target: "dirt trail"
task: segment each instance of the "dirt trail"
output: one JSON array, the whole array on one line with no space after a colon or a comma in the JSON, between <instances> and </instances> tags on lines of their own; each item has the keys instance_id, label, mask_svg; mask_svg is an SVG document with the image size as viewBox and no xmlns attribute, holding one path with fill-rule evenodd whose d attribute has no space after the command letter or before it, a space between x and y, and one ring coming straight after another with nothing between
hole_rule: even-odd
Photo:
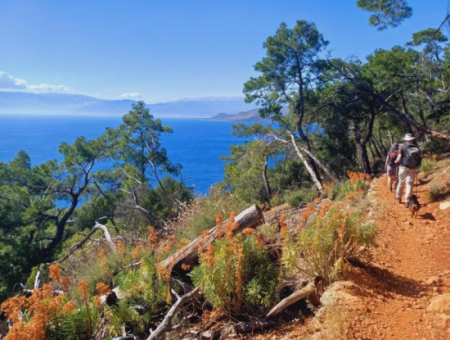
<instances>
[{"instance_id":1,"label":"dirt trail","mask_svg":"<svg viewBox=\"0 0 450 340\"><path fill-rule=\"evenodd\" d=\"M377 204L372 217L377 223L379 233L369 261L370 265L359 264L351 269L347 275L347 279L362 287L364 308L353 317L350 333L354 339L406 339L411 340L420 339L450 339L450 315L427 311L431 298L450 292L450 209L440 211L438 203L428 203L426 197L429 183L425 182L417 187L417 195L421 204L425 204L419 212L417 219L412 219L407 208L394 202L394 193L390 193L387 187L386 177L375 179L373 197ZM450 178L445 173L444 177Z\"/></svg>"}]
</instances>

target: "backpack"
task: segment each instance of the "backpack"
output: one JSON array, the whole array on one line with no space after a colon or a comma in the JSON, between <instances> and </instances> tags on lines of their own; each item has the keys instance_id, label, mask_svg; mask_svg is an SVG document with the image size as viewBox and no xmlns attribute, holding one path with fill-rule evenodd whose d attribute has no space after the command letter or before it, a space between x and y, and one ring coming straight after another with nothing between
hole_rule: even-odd
<instances>
[{"instance_id":1,"label":"backpack","mask_svg":"<svg viewBox=\"0 0 450 340\"><path fill-rule=\"evenodd\" d=\"M418 146L414 144L407 144L403 154L403 156L401 164L409 168L414 169L420 166L421 164L422 158L420 150Z\"/></svg>"},{"instance_id":2,"label":"backpack","mask_svg":"<svg viewBox=\"0 0 450 340\"><path fill-rule=\"evenodd\" d=\"M399 153L398 150L394 150L389 153L389 157L388 164L391 168L395 168L396 166L396 165L395 161Z\"/></svg>"}]
</instances>

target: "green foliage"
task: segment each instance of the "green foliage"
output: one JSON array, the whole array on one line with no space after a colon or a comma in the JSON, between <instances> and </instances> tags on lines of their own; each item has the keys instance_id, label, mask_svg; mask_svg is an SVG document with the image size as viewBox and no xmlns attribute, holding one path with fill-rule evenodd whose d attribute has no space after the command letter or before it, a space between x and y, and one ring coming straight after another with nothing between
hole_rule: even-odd
<instances>
[{"instance_id":1,"label":"green foliage","mask_svg":"<svg viewBox=\"0 0 450 340\"><path fill-rule=\"evenodd\" d=\"M229 216L231 212L239 212L248 207L248 203L243 200L237 195L232 192L228 191L223 188L223 184L219 184L211 188L208 196L201 199L195 214L187 223L186 229L182 231L180 237L185 237L192 240L199 236L202 232L216 226L216 218L218 214L223 214L223 216Z\"/></svg>"},{"instance_id":2,"label":"green foliage","mask_svg":"<svg viewBox=\"0 0 450 340\"><path fill-rule=\"evenodd\" d=\"M283 256L282 263L288 271L296 271L298 270L311 277L319 275L330 281L334 280L342 270L346 259L352 256L358 252L360 246L372 246L376 233L376 228L374 223L368 223L364 221L362 213L358 212L349 214L334 207L327 211L325 207L298 235L295 239L290 240L283 251Z\"/></svg>"},{"instance_id":3,"label":"green foliage","mask_svg":"<svg viewBox=\"0 0 450 340\"><path fill-rule=\"evenodd\" d=\"M450 192L450 188L442 183L438 182L439 183L433 183L427 193L427 198L428 196L429 201L434 202L438 201L446 197Z\"/></svg>"},{"instance_id":4,"label":"green foliage","mask_svg":"<svg viewBox=\"0 0 450 340\"><path fill-rule=\"evenodd\" d=\"M357 5L360 9L361 8L366 11L373 13L370 18L369 21L370 24L378 28L378 30L386 30L389 26L394 27L399 26L404 19L411 17L412 13L412 8L408 4L406 0L358 0Z\"/></svg>"},{"instance_id":5,"label":"green foliage","mask_svg":"<svg viewBox=\"0 0 450 340\"><path fill-rule=\"evenodd\" d=\"M334 201L341 201L346 198L350 194L355 193L363 191L366 193L370 186L370 182L364 179L364 174L353 173L349 172L349 174L353 174L353 179L348 180L344 181L331 185L327 191L327 197Z\"/></svg>"},{"instance_id":6,"label":"green foliage","mask_svg":"<svg viewBox=\"0 0 450 340\"><path fill-rule=\"evenodd\" d=\"M423 154L441 154L450 152L450 143L447 142L433 137L429 137L430 140L423 145L423 151L422 149Z\"/></svg>"},{"instance_id":7,"label":"green foliage","mask_svg":"<svg viewBox=\"0 0 450 340\"><path fill-rule=\"evenodd\" d=\"M301 205L301 204L305 204L314 201L317 197L317 192L318 191L313 188L309 189L304 189L287 194L286 200L287 200L292 207L297 207Z\"/></svg>"},{"instance_id":8,"label":"green foliage","mask_svg":"<svg viewBox=\"0 0 450 340\"><path fill-rule=\"evenodd\" d=\"M216 240L213 252L201 254L200 265L193 270L191 275L194 285L200 288L206 298L214 307L236 312L245 311L254 315L271 306L277 297L278 277L279 271L272 262L266 249L259 244L256 236L236 238L231 241L227 239ZM243 250L242 256L238 253L239 245ZM239 270L242 274L242 279L239 278Z\"/></svg>"},{"instance_id":9,"label":"green foliage","mask_svg":"<svg viewBox=\"0 0 450 340\"><path fill-rule=\"evenodd\" d=\"M431 157L429 157L423 159L419 170L424 173L424 176L427 177L435 170L436 170L437 166L436 160Z\"/></svg>"},{"instance_id":10,"label":"green foliage","mask_svg":"<svg viewBox=\"0 0 450 340\"><path fill-rule=\"evenodd\" d=\"M85 303L78 303L76 309L66 314L61 313L57 316L58 322L53 322L51 327L46 328L46 339L51 340L58 340L62 339L73 340L89 340L92 336L92 331L96 329L100 320L100 310L96 307L92 300L88 303L88 310ZM92 328L90 328L88 320L93 320Z\"/></svg>"}]
</instances>

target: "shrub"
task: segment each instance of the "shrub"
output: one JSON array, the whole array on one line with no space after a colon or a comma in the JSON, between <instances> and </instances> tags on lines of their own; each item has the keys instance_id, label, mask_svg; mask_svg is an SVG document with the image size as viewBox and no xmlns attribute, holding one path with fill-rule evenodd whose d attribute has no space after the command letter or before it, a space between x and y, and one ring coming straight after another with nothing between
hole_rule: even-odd
<instances>
[{"instance_id":1,"label":"shrub","mask_svg":"<svg viewBox=\"0 0 450 340\"><path fill-rule=\"evenodd\" d=\"M361 192L362 189L366 193L370 186L370 175L359 173L352 172L348 171L349 180L342 182L337 183L330 186L326 186L326 192L328 198L334 201L340 201L346 198L349 194L357 192Z\"/></svg>"},{"instance_id":2,"label":"shrub","mask_svg":"<svg viewBox=\"0 0 450 340\"><path fill-rule=\"evenodd\" d=\"M444 198L449 192L450 191L448 187L441 183L436 183L432 184L427 194L427 196L430 202L435 202L440 200Z\"/></svg>"},{"instance_id":3,"label":"shrub","mask_svg":"<svg viewBox=\"0 0 450 340\"><path fill-rule=\"evenodd\" d=\"M423 159L421 166L419 170L423 172L426 179L436 168L436 161L435 156L428 155L427 157Z\"/></svg>"},{"instance_id":4,"label":"shrub","mask_svg":"<svg viewBox=\"0 0 450 340\"><path fill-rule=\"evenodd\" d=\"M423 153L440 154L450 152L450 144L446 141L430 136L429 137L429 141L423 144Z\"/></svg>"},{"instance_id":5,"label":"shrub","mask_svg":"<svg viewBox=\"0 0 450 340\"><path fill-rule=\"evenodd\" d=\"M224 188L219 185L215 187L212 187L209 193L209 196L201 199L198 209L195 214L187 223L186 229L181 233L180 238L185 237L192 240L199 236L202 232L216 226L216 215L221 214L228 216L233 211L241 211L249 206L248 202L243 201L239 196L223 189Z\"/></svg>"},{"instance_id":6,"label":"shrub","mask_svg":"<svg viewBox=\"0 0 450 340\"><path fill-rule=\"evenodd\" d=\"M207 251L200 256L200 265L192 271L192 279L195 286L201 289L205 297L213 306L233 313L244 312L248 314L257 315L263 309L271 306L277 296L277 291L279 271L272 262L266 248L262 246L259 236L254 229L246 229L241 235L234 237L229 234L224 238L218 239L207 247Z\"/></svg>"},{"instance_id":7,"label":"shrub","mask_svg":"<svg viewBox=\"0 0 450 340\"><path fill-rule=\"evenodd\" d=\"M286 199L292 207L297 207L301 205L301 204L305 204L314 201L315 198L317 198L317 191L314 189L302 189L302 190L292 192L292 193L288 194Z\"/></svg>"},{"instance_id":8,"label":"shrub","mask_svg":"<svg viewBox=\"0 0 450 340\"><path fill-rule=\"evenodd\" d=\"M343 268L344 262L346 259L356 254L359 250L360 246L369 246L373 244L376 233L376 228L374 224L365 222L363 218L363 214L359 212L352 213L346 212L332 206L332 203L324 203L319 213L311 219L307 226L298 234L296 238L287 242L283 250L283 256L282 263L287 270L300 270L309 277L321 276L330 281L334 280Z\"/></svg>"}]
</instances>

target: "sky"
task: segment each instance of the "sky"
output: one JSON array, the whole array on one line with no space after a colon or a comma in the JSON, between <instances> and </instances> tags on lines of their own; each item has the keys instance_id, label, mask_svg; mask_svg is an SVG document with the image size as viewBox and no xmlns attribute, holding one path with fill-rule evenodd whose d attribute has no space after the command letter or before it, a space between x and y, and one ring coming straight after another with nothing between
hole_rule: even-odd
<instances>
[{"instance_id":1,"label":"sky","mask_svg":"<svg viewBox=\"0 0 450 340\"><path fill-rule=\"evenodd\" d=\"M263 42L285 21L292 28L297 20L313 21L328 42L334 57L356 56L363 59L377 48L387 49L411 40L412 33L431 27L437 27L445 17L449 0L409 0L414 12L412 18L404 21L400 27L380 32L368 24L369 14L357 8L355 0L122 0L80 0L72 1L50 0L0 0L0 89L39 92L79 93L107 99L143 99L149 103L161 102L186 98L217 96L242 96L243 83L256 74L252 66L264 56Z\"/></svg>"}]
</instances>

